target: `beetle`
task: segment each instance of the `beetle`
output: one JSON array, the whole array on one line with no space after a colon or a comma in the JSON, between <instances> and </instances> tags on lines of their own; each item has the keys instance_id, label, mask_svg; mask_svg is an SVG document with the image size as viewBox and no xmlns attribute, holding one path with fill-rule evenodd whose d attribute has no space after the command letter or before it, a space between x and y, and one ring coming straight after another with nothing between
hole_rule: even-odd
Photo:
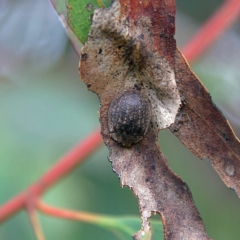
<instances>
[{"instance_id":1,"label":"beetle","mask_svg":"<svg viewBox=\"0 0 240 240\"><path fill-rule=\"evenodd\" d=\"M116 95L111 102L108 112L108 126L111 137L120 144L125 147L130 147L135 144L141 141L146 133L148 129L151 119L151 104L147 96L144 95L141 91L133 89L128 89L130 90L125 90Z\"/></svg>"}]
</instances>

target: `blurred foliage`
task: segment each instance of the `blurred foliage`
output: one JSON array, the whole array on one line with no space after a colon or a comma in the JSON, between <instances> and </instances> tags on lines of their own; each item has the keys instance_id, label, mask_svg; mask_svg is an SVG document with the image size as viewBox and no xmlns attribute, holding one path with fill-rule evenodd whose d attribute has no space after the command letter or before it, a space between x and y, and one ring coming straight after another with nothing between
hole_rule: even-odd
<instances>
[{"instance_id":1,"label":"blurred foliage","mask_svg":"<svg viewBox=\"0 0 240 240\"><path fill-rule=\"evenodd\" d=\"M193 19L199 23L203 23L208 17L210 17L215 10L220 4L224 2L224 0L213 0L209 1L203 0L202 1L196 0L176 0L177 7L177 11L178 10L182 12L186 15Z\"/></svg>"},{"instance_id":2,"label":"blurred foliage","mask_svg":"<svg viewBox=\"0 0 240 240\"><path fill-rule=\"evenodd\" d=\"M10 0L2 0L0 11L0 121L0 203L2 204L21 191L38 178L54 164L62 155L99 125L97 112L99 103L97 97L87 90L86 86L79 80L78 69L78 59L69 43L58 17L47 0L39 0L35 1L27 0L18 1ZM240 203L235 193L224 186L218 176L207 161L198 159L189 152L168 130L160 132L160 145L169 162L171 168L186 181L190 188L197 206L206 226L209 236L217 240L240 240ZM133 195L129 189L120 187L118 177L111 171L111 165L107 160L108 150L103 146L72 173L51 189L43 196L43 200L55 206L118 216L127 215L139 216L137 199ZM236 133L240 136L240 115L239 111L240 99L239 95L240 63L240 30L238 22L215 43L200 60L193 65L194 69L211 93L213 99L222 110L233 125ZM40 214L40 218L46 239L82 239L86 240L99 239L118 239L113 233L89 224L53 218ZM204 20L213 13L214 9L221 1L195 1L178 0L177 35L177 40L186 41L186 36L190 37L200 27L197 23ZM26 213L22 212L0 225L0 239L9 240L31 240L35 238ZM159 231L159 227L155 227L155 232Z\"/></svg>"}]
</instances>

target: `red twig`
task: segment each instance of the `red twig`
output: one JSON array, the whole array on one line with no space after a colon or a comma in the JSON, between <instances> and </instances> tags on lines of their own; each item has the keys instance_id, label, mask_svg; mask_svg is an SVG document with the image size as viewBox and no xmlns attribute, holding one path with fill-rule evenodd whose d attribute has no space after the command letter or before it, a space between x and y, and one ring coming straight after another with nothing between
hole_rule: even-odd
<instances>
[{"instance_id":1,"label":"red twig","mask_svg":"<svg viewBox=\"0 0 240 240\"><path fill-rule=\"evenodd\" d=\"M219 36L229 26L239 17L240 11L240 1L238 0L227 0L229 1L225 1L222 5L208 21L201 28L193 38L187 43L185 47L183 47L182 51L188 61L192 62L194 60L208 48Z\"/></svg>"},{"instance_id":2,"label":"red twig","mask_svg":"<svg viewBox=\"0 0 240 240\"><path fill-rule=\"evenodd\" d=\"M30 220L34 231L37 239L40 240L45 240L44 234L43 234L41 226L35 210L35 206L29 206L27 209L27 210L29 217Z\"/></svg>"},{"instance_id":3,"label":"red twig","mask_svg":"<svg viewBox=\"0 0 240 240\"><path fill-rule=\"evenodd\" d=\"M29 198L37 198L56 182L57 182L76 167L79 164L85 160L87 156L97 149L101 145L102 141L101 135L99 134L99 130L96 130L80 142L76 147L71 150L64 156L45 174L35 183L26 190L9 201L0 208L0 222L2 222L21 209L26 206Z\"/></svg>"},{"instance_id":4,"label":"red twig","mask_svg":"<svg viewBox=\"0 0 240 240\"><path fill-rule=\"evenodd\" d=\"M90 223L94 223L102 218L102 217L91 213L83 212L76 211L59 208L48 205L41 201L37 201L39 202L36 205L37 209L44 213L53 217L62 218L72 220L80 221Z\"/></svg>"},{"instance_id":5,"label":"red twig","mask_svg":"<svg viewBox=\"0 0 240 240\"><path fill-rule=\"evenodd\" d=\"M82 141L74 148L68 153L64 156L45 174L35 183L29 187L29 188L6 203L0 208L0 222L4 221L12 215L19 211L21 209L27 206L29 199L35 198L36 199L42 194L50 187L57 182L76 167L79 164L90 154L96 150L102 143L102 139L99 133L99 130L92 133ZM183 48L183 52L186 58L191 61L201 54L219 35L222 32L235 20L240 12L240 0L227 0L221 7L200 30L187 45Z\"/></svg>"}]
</instances>

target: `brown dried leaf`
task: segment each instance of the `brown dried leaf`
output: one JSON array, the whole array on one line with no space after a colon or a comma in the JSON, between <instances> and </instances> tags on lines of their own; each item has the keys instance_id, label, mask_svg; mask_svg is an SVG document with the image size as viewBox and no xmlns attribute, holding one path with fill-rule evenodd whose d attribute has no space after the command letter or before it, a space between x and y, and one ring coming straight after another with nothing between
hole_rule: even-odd
<instances>
[{"instance_id":1,"label":"brown dried leaf","mask_svg":"<svg viewBox=\"0 0 240 240\"><path fill-rule=\"evenodd\" d=\"M121 0L120 2L115 1L109 9L99 9L95 11L88 40L81 52L80 73L82 80L86 82L89 89L98 94L101 104L100 112L101 132L105 143L110 151L109 159L112 163L113 168L120 178L121 184L130 187L139 200L142 222L142 230L134 235L134 239L141 239L145 236L150 239L150 228L148 220L152 212L160 213L163 222L165 239L174 239L178 240L185 239L208 239L202 221L194 204L189 190L185 183L170 170L157 144L157 136L158 130L168 127L173 124L181 102L179 93L176 84L174 71L176 46L174 37L175 29L175 5L174 0L164 1L166 0L151 1ZM108 126L108 113L110 104L117 94L130 89L135 89L145 95L150 100L152 116L148 116L151 121L150 126L142 141L130 147L124 147L119 143L111 138Z\"/></svg>"},{"instance_id":2,"label":"brown dried leaf","mask_svg":"<svg viewBox=\"0 0 240 240\"><path fill-rule=\"evenodd\" d=\"M240 143L225 118L213 103L209 94L197 77L193 74L181 53L177 50L175 60L175 69L176 79L182 102L182 106L174 124L169 128L184 144L191 151L200 158L209 160L221 178L227 186L235 190L240 197Z\"/></svg>"}]
</instances>

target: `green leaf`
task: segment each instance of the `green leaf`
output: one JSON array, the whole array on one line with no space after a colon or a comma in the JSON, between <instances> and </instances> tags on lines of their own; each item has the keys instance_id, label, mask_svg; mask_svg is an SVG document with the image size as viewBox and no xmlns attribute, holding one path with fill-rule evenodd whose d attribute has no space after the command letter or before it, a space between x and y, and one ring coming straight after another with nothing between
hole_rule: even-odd
<instances>
[{"instance_id":1,"label":"green leaf","mask_svg":"<svg viewBox=\"0 0 240 240\"><path fill-rule=\"evenodd\" d=\"M66 33L70 41L73 46L74 49L78 55L79 56L82 45L81 43L74 33L71 28L70 29L67 23L67 11L66 0L50 0L52 4L52 5L58 14L62 21L62 22L66 29Z\"/></svg>"},{"instance_id":2,"label":"green leaf","mask_svg":"<svg viewBox=\"0 0 240 240\"><path fill-rule=\"evenodd\" d=\"M62 20L62 21L66 28L66 32L70 41L78 55L80 54L80 50L82 46L81 43L85 43L87 39L87 36L89 32L91 24L91 17L94 13L94 9L101 7L107 7L111 5L111 0L68 0L66 5L66 0L51 0L51 2L56 11Z\"/></svg>"},{"instance_id":3,"label":"green leaf","mask_svg":"<svg viewBox=\"0 0 240 240\"><path fill-rule=\"evenodd\" d=\"M111 0L68 0L68 17L67 21L72 30L80 41L85 44L90 29L91 23L91 17L93 14L95 9L101 7L106 7L110 6Z\"/></svg>"}]
</instances>

